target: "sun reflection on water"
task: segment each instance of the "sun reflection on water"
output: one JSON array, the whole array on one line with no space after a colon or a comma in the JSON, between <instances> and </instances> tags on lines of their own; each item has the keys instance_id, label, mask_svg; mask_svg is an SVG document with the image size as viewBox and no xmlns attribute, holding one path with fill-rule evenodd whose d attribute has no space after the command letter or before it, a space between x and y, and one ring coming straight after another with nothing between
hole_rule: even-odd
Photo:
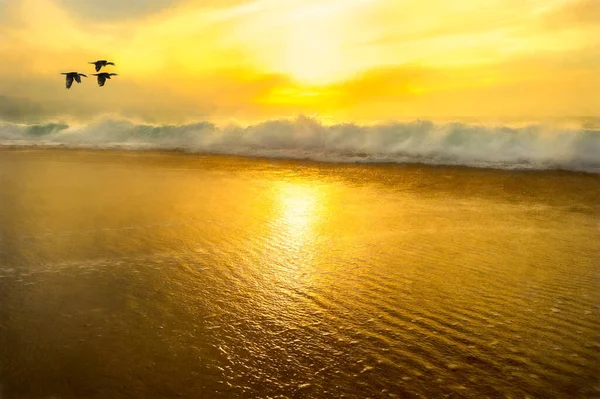
<instances>
[{"instance_id":1,"label":"sun reflection on water","mask_svg":"<svg viewBox=\"0 0 600 399\"><path fill-rule=\"evenodd\" d=\"M302 241L309 234L317 219L320 207L319 198L320 193L317 187L313 187L301 184L287 184L277 187L277 204L279 208L278 219L287 234L295 236L297 241Z\"/></svg>"},{"instance_id":2,"label":"sun reflection on water","mask_svg":"<svg viewBox=\"0 0 600 399\"><path fill-rule=\"evenodd\" d=\"M328 187L310 182L288 181L279 181L272 186L272 204L269 217L270 221L268 234L265 238L265 251L263 261L263 275L270 275L277 288L265 295L271 298L262 305L268 307L279 320L298 320L306 311L306 299L302 293L309 292L317 284L322 247L319 243L320 231L323 227L323 217L327 208ZM290 317L280 317L286 314Z\"/></svg>"},{"instance_id":3,"label":"sun reflection on water","mask_svg":"<svg viewBox=\"0 0 600 399\"><path fill-rule=\"evenodd\" d=\"M278 259L278 263L288 269L303 268L314 259L318 250L317 240L319 227L326 207L326 189L320 185L302 182L279 182L273 188L273 205L271 219L270 237L268 238L274 250L270 255Z\"/></svg>"}]
</instances>

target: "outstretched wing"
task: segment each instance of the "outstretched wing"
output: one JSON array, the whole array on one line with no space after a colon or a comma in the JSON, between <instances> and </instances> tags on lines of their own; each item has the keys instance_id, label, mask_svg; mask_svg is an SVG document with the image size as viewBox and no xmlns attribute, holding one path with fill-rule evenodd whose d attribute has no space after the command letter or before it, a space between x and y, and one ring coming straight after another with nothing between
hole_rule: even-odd
<instances>
[{"instance_id":1,"label":"outstretched wing","mask_svg":"<svg viewBox=\"0 0 600 399\"><path fill-rule=\"evenodd\" d=\"M76 74L75 76L74 74L74 79L75 79L77 83L81 83L81 79L79 75L80 74Z\"/></svg>"},{"instance_id":2,"label":"outstretched wing","mask_svg":"<svg viewBox=\"0 0 600 399\"><path fill-rule=\"evenodd\" d=\"M67 75L66 80L66 88L68 89L72 86L73 80L73 76L71 75Z\"/></svg>"},{"instance_id":3,"label":"outstretched wing","mask_svg":"<svg viewBox=\"0 0 600 399\"><path fill-rule=\"evenodd\" d=\"M99 72L102 66L99 62L96 62L95 64L95 68L96 72Z\"/></svg>"},{"instance_id":4,"label":"outstretched wing","mask_svg":"<svg viewBox=\"0 0 600 399\"><path fill-rule=\"evenodd\" d=\"M102 76L98 76L97 81L98 79L98 84L100 87L104 86L104 85L106 81L106 77Z\"/></svg>"}]
</instances>

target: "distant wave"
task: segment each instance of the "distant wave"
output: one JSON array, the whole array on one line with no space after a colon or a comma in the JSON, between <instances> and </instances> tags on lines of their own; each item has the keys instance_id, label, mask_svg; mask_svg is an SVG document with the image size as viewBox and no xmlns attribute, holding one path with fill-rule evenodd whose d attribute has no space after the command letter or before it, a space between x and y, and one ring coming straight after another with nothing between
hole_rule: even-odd
<instances>
[{"instance_id":1,"label":"distant wave","mask_svg":"<svg viewBox=\"0 0 600 399\"><path fill-rule=\"evenodd\" d=\"M245 127L235 126L221 127L205 122L182 125L152 125L138 124L122 119L101 119L87 124L75 125L52 123L33 125L0 122L0 146L26 146L142 150L178 150L196 153L237 155L302 159L330 162L371 163L417 163L511 169L560 169L600 173L600 129L553 127L541 124L533 124L518 127L463 123L440 123L424 120L403 123L395 122L367 125L347 124L325 125L311 118L300 117L294 120L273 120Z\"/></svg>"}]
</instances>

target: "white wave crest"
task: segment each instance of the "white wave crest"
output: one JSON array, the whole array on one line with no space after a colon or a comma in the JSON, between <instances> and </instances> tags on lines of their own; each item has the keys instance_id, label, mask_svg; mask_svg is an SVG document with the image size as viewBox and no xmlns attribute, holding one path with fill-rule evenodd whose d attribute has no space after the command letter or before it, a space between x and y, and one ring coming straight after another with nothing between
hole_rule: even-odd
<instances>
[{"instance_id":1,"label":"white wave crest","mask_svg":"<svg viewBox=\"0 0 600 399\"><path fill-rule=\"evenodd\" d=\"M403 123L384 123L366 126L354 124L324 125L312 118L300 117L294 120L273 120L244 127L235 125L220 128L205 122L182 125L152 125L138 124L122 119L102 119L83 125L72 125L53 123L30 125L0 122L0 146L59 146L73 148L146 150L179 150L188 152L304 159L331 162L369 162L420 163L515 169L562 169L600 173L600 129L553 127L537 123L518 127L462 123L437 123L421 120Z\"/></svg>"}]
</instances>

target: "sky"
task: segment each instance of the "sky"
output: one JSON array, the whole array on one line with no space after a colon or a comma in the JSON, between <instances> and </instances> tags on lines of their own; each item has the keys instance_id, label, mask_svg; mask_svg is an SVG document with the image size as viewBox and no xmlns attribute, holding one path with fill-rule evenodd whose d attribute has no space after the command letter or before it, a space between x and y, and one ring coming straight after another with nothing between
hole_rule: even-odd
<instances>
[{"instance_id":1,"label":"sky","mask_svg":"<svg viewBox=\"0 0 600 399\"><path fill-rule=\"evenodd\" d=\"M21 122L36 122L49 119L86 120L102 115L114 115L151 122L182 123L193 121L234 119L247 122L305 114L338 121L375 121L411 118L600 116L600 0L375 0L127 0L0 0L0 119ZM113 60L116 65L105 70L119 74L101 88L97 86L90 61L99 59ZM67 91L61 72L78 71L90 76Z\"/></svg>"}]
</instances>

